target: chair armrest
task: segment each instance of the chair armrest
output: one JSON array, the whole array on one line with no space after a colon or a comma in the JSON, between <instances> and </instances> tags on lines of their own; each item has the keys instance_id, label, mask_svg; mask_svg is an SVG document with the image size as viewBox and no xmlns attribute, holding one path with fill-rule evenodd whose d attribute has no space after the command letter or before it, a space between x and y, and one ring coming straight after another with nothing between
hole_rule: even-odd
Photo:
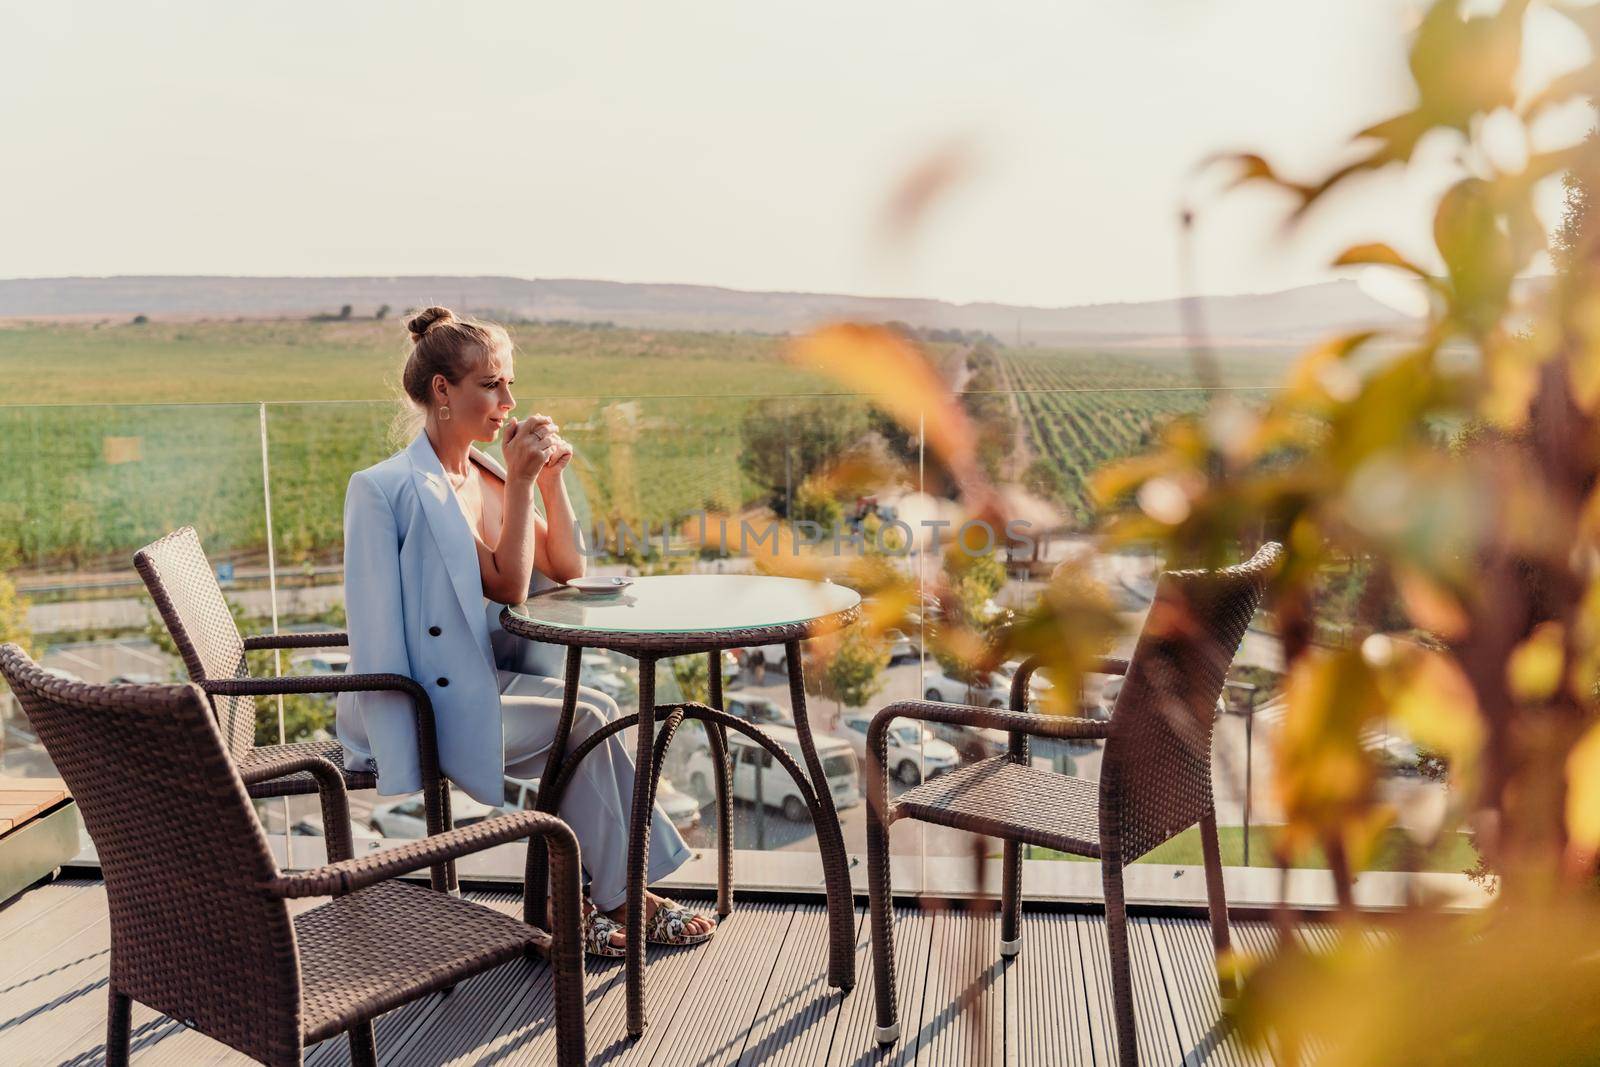
<instances>
[{"instance_id":1,"label":"chair armrest","mask_svg":"<svg viewBox=\"0 0 1600 1067\"><path fill-rule=\"evenodd\" d=\"M327 856L335 862L348 860L354 855L347 796L342 771L331 762L321 757L301 755L257 762L239 770L240 776L246 785L308 771L316 781L322 810Z\"/></svg>"},{"instance_id":2,"label":"chair armrest","mask_svg":"<svg viewBox=\"0 0 1600 1067\"><path fill-rule=\"evenodd\" d=\"M246 677L202 680L198 683L208 694L228 696L262 696L298 694L317 694L365 691L398 691L406 693L427 707L431 720L431 703L424 689L410 677L396 674L318 674L314 675L287 675L271 678Z\"/></svg>"},{"instance_id":3,"label":"chair armrest","mask_svg":"<svg viewBox=\"0 0 1600 1067\"><path fill-rule=\"evenodd\" d=\"M1027 708L1027 697L1029 684L1033 675L1043 663L1041 656L1032 656L1022 662L1012 680L1010 696L1010 709L1017 712L1025 712Z\"/></svg>"},{"instance_id":4,"label":"chair armrest","mask_svg":"<svg viewBox=\"0 0 1600 1067\"><path fill-rule=\"evenodd\" d=\"M1051 715L913 700L894 703L879 711L874 717L868 731L868 748L875 751L875 739L883 739L890 723L898 717L924 721L998 729L1033 736L1066 739L1109 737L1111 723L1084 718Z\"/></svg>"},{"instance_id":5,"label":"chair armrest","mask_svg":"<svg viewBox=\"0 0 1600 1067\"><path fill-rule=\"evenodd\" d=\"M1112 657L1103 657L1095 662L1089 670L1090 673L1125 676L1129 668L1129 661L1125 659Z\"/></svg>"},{"instance_id":6,"label":"chair armrest","mask_svg":"<svg viewBox=\"0 0 1600 1067\"><path fill-rule=\"evenodd\" d=\"M523 811L497 817L359 857L305 871L281 873L264 887L274 896L286 898L340 895L399 875L415 871L508 842L538 835L549 849L557 878L564 877L567 867L575 878L578 870L578 841L569 826L557 816L535 811Z\"/></svg>"},{"instance_id":7,"label":"chair armrest","mask_svg":"<svg viewBox=\"0 0 1600 1067\"><path fill-rule=\"evenodd\" d=\"M344 632L311 632L309 633L285 633L248 636L244 638L244 647L246 651L269 649L339 647L348 645L348 634Z\"/></svg>"},{"instance_id":8,"label":"chair armrest","mask_svg":"<svg viewBox=\"0 0 1600 1067\"><path fill-rule=\"evenodd\" d=\"M260 696L349 692L393 691L404 693L411 698L416 719L419 760L425 785L440 778L432 702L423 687L409 677L397 674L328 674L284 676L273 678L253 678L205 679L198 683L209 696Z\"/></svg>"}]
</instances>

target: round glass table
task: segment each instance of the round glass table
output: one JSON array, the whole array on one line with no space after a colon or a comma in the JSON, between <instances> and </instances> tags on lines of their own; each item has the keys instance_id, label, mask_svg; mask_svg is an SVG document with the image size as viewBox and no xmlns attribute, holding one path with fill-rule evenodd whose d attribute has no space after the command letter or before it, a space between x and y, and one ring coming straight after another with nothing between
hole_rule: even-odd
<instances>
[{"instance_id":1,"label":"round glass table","mask_svg":"<svg viewBox=\"0 0 1600 1067\"><path fill-rule=\"evenodd\" d=\"M636 776L629 839L626 973L628 1032L636 1037L646 1026L644 983L644 899L651 812L666 747L684 718L703 722L715 772L718 809L718 914L725 917L732 911L732 797L726 730L737 730L765 749L793 777L813 819L824 873L829 919L829 984L847 991L854 985L854 918L847 857L829 782L819 760L806 711L800 641L853 624L859 615L860 597L854 590L824 582L764 575L695 574L640 577L613 591L589 593L566 587L545 591L503 611L501 621L508 634L567 647L563 707L538 796L538 809L554 813L578 763L600 742L637 724ZM805 767L758 727L723 711L721 650L784 643L792 712ZM639 709L655 713L621 716L568 753L567 742L577 700L583 649L601 648L629 655L639 662ZM709 705L690 703L655 705L655 666L658 660L692 654L708 655ZM542 895L547 875L543 850L530 846L529 892ZM542 914L533 896L529 913Z\"/></svg>"}]
</instances>

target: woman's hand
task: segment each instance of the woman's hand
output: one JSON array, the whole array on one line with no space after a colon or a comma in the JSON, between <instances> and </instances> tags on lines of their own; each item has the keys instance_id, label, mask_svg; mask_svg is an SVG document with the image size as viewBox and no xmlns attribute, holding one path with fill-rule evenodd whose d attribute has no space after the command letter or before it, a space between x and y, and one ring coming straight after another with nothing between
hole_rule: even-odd
<instances>
[{"instance_id":1,"label":"woman's hand","mask_svg":"<svg viewBox=\"0 0 1600 1067\"><path fill-rule=\"evenodd\" d=\"M545 428L554 424L545 416L535 415L520 421L509 417L502 428L501 441L508 481L532 482L547 464L552 448L548 439L553 435Z\"/></svg>"},{"instance_id":2,"label":"woman's hand","mask_svg":"<svg viewBox=\"0 0 1600 1067\"><path fill-rule=\"evenodd\" d=\"M547 439L553 444L545 466L536 477L537 484L542 488L546 488L559 482L562 473L570 461L574 453L572 445L556 434Z\"/></svg>"},{"instance_id":3,"label":"woman's hand","mask_svg":"<svg viewBox=\"0 0 1600 1067\"><path fill-rule=\"evenodd\" d=\"M547 488L559 482L562 473L573 455L573 447L559 436L558 427L549 416L536 413L523 420L521 432L532 434L544 450L545 464L536 474L536 482L542 488Z\"/></svg>"}]
</instances>

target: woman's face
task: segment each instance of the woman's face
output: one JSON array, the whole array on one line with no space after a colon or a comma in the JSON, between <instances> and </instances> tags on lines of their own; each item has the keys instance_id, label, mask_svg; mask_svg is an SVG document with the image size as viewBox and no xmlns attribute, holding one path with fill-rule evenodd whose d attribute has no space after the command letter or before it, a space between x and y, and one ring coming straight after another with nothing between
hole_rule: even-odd
<instances>
[{"instance_id":1,"label":"woman's face","mask_svg":"<svg viewBox=\"0 0 1600 1067\"><path fill-rule=\"evenodd\" d=\"M514 383L512 356L509 350L492 352L484 357L455 384L446 388L452 419L460 432L467 433L475 440L488 443L496 438L502 425L515 405L510 386Z\"/></svg>"}]
</instances>

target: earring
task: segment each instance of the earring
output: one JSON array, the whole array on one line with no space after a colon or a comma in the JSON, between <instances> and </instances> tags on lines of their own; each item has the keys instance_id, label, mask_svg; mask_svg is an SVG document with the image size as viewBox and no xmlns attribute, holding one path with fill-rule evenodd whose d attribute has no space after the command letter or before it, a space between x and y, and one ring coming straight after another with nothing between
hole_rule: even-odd
<instances>
[{"instance_id":1,"label":"earring","mask_svg":"<svg viewBox=\"0 0 1600 1067\"><path fill-rule=\"evenodd\" d=\"M448 405L445 405L440 408L439 415L440 421L449 421L451 417L450 409Z\"/></svg>"}]
</instances>

